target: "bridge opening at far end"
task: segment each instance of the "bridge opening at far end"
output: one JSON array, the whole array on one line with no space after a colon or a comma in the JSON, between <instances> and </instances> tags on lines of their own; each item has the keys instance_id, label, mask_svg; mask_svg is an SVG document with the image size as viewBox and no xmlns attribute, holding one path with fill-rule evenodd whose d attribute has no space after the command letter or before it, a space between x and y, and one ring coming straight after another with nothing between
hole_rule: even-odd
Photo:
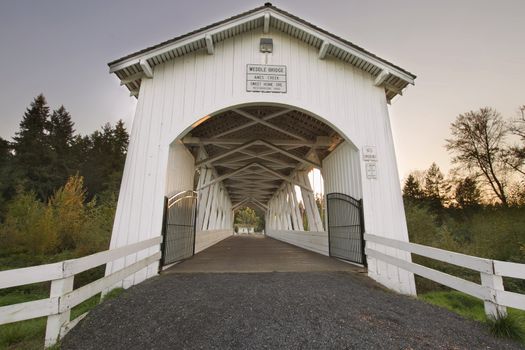
<instances>
[{"instance_id":1,"label":"bridge opening at far end","mask_svg":"<svg viewBox=\"0 0 525 350\"><path fill-rule=\"evenodd\" d=\"M267 244L252 237L242 243L233 241L248 238L241 235L234 239L229 237L238 234L260 232L263 240L278 240L322 255L331 256L361 265L366 265L364 254L361 175L359 153L350 140L318 117L293 107L281 105L246 105L228 109L202 119L170 145L166 185L163 228L164 239L162 265L167 266L188 258L228 238L229 243L221 243L225 250L275 249L284 255L288 250L277 244ZM260 218L260 223L235 221L235 215L251 211Z\"/></svg>"}]
</instances>

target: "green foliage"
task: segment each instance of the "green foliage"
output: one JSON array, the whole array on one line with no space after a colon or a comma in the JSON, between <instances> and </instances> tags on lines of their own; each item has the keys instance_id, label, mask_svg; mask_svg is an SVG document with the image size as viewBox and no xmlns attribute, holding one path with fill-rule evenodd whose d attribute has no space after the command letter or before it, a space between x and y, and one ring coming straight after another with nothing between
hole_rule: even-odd
<instances>
[{"instance_id":1,"label":"green foliage","mask_svg":"<svg viewBox=\"0 0 525 350\"><path fill-rule=\"evenodd\" d=\"M475 208L479 206L481 202L481 192L478 187L476 182L473 178L467 177L464 179L459 181L455 189L455 200L459 207L463 209L470 209Z\"/></svg>"},{"instance_id":2,"label":"green foliage","mask_svg":"<svg viewBox=\"0 0 525 350\"><path fill-rule=\"evenodd\" d=\"M251 208L247 207L243 207L235 212L234 222L235 224L235 232L238 232L238 227L254 227L255 232L261 232L265 227L265 223L263 218L261 217L262 215L255 210Z\"/></svg>"},{"instance_id":3,"label":"green foliage","mask_svg":"<svg viewBox=\"0 0 525 350\"><path fill-rule=\"evenodd\" d=\"M52 213L46 206L37 199L34 193L30 192L19 192L7 205L4 223L0 227L0 249L3 254L11 253L44 254L54 252L57 241L57 238L54 231L51 227Z\"/></svg>"},{"instance_id":4,"label":"green foliage","mask_svg":"<svg viewBox=\"0 0 525 350\"><path fill-rule=\"evenodd\" d=\"M405 202L413 203L423 198L423 192L419 183L413 174L409 174L407 178L403 187L403 196L405 200Z\"/></svg>"},{"instance_id":5,"label":"green foliage","mask_svg":"<svg viewBox=\"0 0 525 350\"><path fill-rule=\"evenodd\" d=\"M90 196L107 191L117 191L119 186L126 155L129 137L122 121L119 121L113 129L110 124L106 124L101 131L96 131L88 138L76 138L80 145L76 151L82 153L79 155L80 161L79 168L81 173L85 176L87 188L90 190Z\"/></svg>"},{"instance_id":6,"label":"green foliage","mask_svg":"<svg viewBox=\"0 0 525 350\"><path fill-rule=\"evenodd\" d=\"M429 303L443 307L460 315L466 318L478 321L485 321L486 317L485 318L484 306L482 301L476 298L460 292L454 291L438 291L419 295L419 298Z\"/></svg>"},{"instance_id":7,"label":"green foliage","mask_svg":"<svg viewBox=\"0 0 525 350\"><path fill-rule=\"evenodd\" d=\"M47 318L46 317L13 323L0 326L0 349L42 349L43 342ZM41 294L35 293L31 294L14 292L0 297L0 306L47 298L48 294ZM80 304L74 307L71 311L71 320L91 310L98 305L101 300L99 293ZM121 288L115 288L108 293L102 298L102 302L118 297L125 290ZM59 345L53 348L58 349Z\"/></svg>"},{"instance_id":8,"label":"green foliage","mask_svg":"<svg viewBox=\"0 0 525 350\"><path fill-rule=\"evenodd\" d=\"M525 263L525 255L525 208L515 207L484 207L465 215L457 215L457 209L451 208L445 208L442 214L442 220L437 220L437 216L424 204L419 205L407 203L405 209L410 240L412 242L471 255L500 260ZM479 274L471 270L419 256L413 254L413 260L418 263L465 279L479 283ZM416 281L419 292L424 292L444 289L444 287L423 278L417 278ZM525 293L525 280L505 279L505 286L508 290Z\"/></svg>"},{"instance_id":9,"label":"green foliage","mask_svg":"<svg viewBox=\"0 0 525 350\"><path fill-rule=\"evenodd\" d=\"M419 295L419 299L438 306L443 307L464 317L473 320L486 323L493 335L500 337L504 337L520 341L525 343L525 311L507 308L508 315L499 319L489 318L485 315L483 301L463 293L455 291L438 291Z\"/></svg>"},{"instance_id":10,"label":"green foliage","mask_svg":"<svg viewBox=\"0 0 525 350\"><path fill-rule=\"evenodd\" d=\"M525 319L514 314L508 314L504 316L497 318L488 318L487 322L489 325L491 332L494 336L513 339L521 342L525 342Z\"/></svg>"},{"instance_id":11,"label":"green foliage","mask_svg":"<svg viewBox=\"0 0 525 350\"><path fill-rule=\"evenodd\" d=\"M5 349L28 349L26 350L35 349L42 349L44 338L47 318L45 317L0 326L0 348Z\"/></svg>"},{"instance_id":12,"label":"green foliage","mask_svg":"<svg viewBox=\"0 0 525 350\"><path fill-rule=\"evenodd\" d=\"M77 175L71 177L65 185L57 190L46 205L39 201L33 193L20 192L8 203L4 223L0 225L0 255L17 255L21 258L26 254L37 256L43 254L52 254L66 251L73 252L72 256L81 256L107 249L116 205L116 197L112 195L106 195L98 206L95 199L86 203L86 191L83 185L83 178Z\"/></svg>"}]
</instances>

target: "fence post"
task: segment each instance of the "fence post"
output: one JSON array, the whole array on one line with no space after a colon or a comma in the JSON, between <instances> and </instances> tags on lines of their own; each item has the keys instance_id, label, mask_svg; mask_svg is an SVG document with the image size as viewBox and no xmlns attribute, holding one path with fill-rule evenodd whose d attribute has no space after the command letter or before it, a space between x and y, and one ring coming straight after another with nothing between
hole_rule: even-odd
<instances>
[{"instance_id":1,"label":"fence post","mask_svg":"<svg viewBox=\"0 0 525 350\"><path fill-rule=\"evenodd\" d=\"M503 291L504 289L503 280L502 276L494 274L494 264L492 263L492 274L480 272L482 286L487 287L489 290L491 300L484 300L484 306L485 312L487 316L493 318L498 319L507 315L506 307L497 304L496 291Z\"/></svg>"},{"instance_id":2,"label":"fence post","mask_svg":"<svg viewBox=\"0 0 525 350\"><path fill-rule=\"evenodd\" d=\"M45 341L45 348L52 346L56 344L60 337L60 332L62 327L66 325L70 320L70 310L68 310L54 315L48 316L46 328ZM51 281L50 296L52 298L56 297L60 298L59 301L59 311L60 309L61 297L65 294L73 290L73 286L74 276L64 278L60 279Z\"/></svg>"}]
</instances>

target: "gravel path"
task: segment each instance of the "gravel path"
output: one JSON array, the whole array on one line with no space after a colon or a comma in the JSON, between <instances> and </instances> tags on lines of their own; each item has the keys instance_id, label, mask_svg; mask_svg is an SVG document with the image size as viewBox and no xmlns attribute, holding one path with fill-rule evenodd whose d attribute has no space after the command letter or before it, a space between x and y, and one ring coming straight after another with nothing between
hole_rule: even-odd
<instances>
[{"instance_id":1,"label":"gravel path","mask_svg":"<svg viewBox=\"0 0 525 350\"><path fill-rule=\"evenodd\" d=\"M301 273L214 274L170 274L151 279L129 289L119 297L101 304L64 338L61 349L314 349L522 349L518 344L493 338L482 324L466 320L446 310L384 290L364 276L346 272L307 272Z\"/></svg>"}]
</instances>

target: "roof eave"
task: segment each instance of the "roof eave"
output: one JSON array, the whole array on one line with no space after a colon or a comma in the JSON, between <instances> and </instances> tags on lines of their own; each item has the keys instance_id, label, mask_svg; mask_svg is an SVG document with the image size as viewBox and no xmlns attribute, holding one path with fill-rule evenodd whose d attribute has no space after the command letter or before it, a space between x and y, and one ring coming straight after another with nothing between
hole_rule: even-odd
<instances>
[{"instance_id":1,"label":"roof eave","mask_svg":"<svg viewBox=\"0 0 525 350\"><path fill-rule=\"evenodd\" d=\"M170 59L165 57L173 57L172 52L192 46L199 46L199 42L203 42L211 36L228 31L230 29L247 24L254 24L258 27L257 21L261 21L268 14L278 21L286 23L307 33L323 43L328 43L331 50L341 50L347 52L374 67L373 76L386 72L399 80L398 88L404 89L409 84L414 85L415 75L373 54L358 46L324 30L287 12L272 6L263 6L222 21L213 24L182 36L175 38L108 63L110 73L120 74L122 85L126 85L133 94L138 94L138 90L134 90L129 86L130 82L124 83L125 78L132 75L137 75L142 69L139 65L150 62L152 66ZM130 73L126 68L133 68ZM121 78L122 74L126 77Z\"/></svg>"}]
</instances>

